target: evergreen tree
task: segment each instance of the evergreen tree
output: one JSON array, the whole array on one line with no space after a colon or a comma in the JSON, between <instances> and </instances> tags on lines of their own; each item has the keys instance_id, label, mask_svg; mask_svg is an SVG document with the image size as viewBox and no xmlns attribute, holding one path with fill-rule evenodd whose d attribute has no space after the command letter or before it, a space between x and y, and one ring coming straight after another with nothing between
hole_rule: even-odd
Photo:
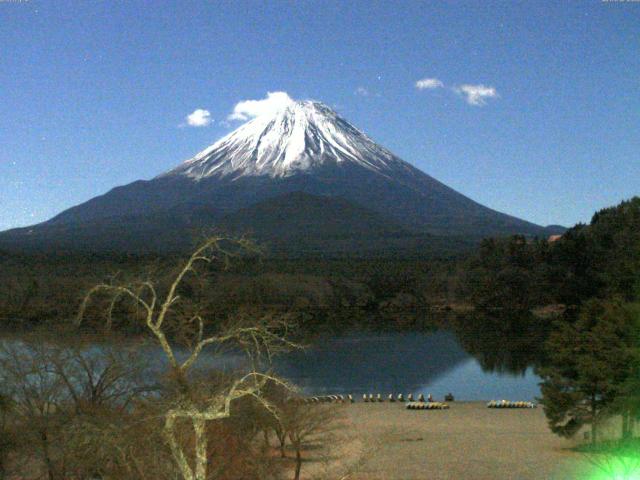
<instances>
[{"instance_id":1,"label":"evergreen tree","mask_svg":"<svg viewBox=\"0 0 640 480\"><path fill-rule=\"evenodd\" d=\"M541 384L542 403L552 431L563 436L572 436L585 424L591 425L591 440L597 442L597 426L602 417L611 413L615 400L621 398L638 368L640 360L637 343L638 319L633 310L619 302L611 301L591 300L583 304L576 323L563 322L558 324L546 343L548 364L538 372L543 380Z\"/></svg>"},{"instance_id":2,"label":"evergreen tree","mask_svg":"<svg viewBox=\"0 0 640 480\"><path fill-rule=\"evenodd\" d=\"M640 362L636 360L629 367L630 374L621 386L615 399L610 408L611 412L620 415L622 423L621 428L622 438L626 440L632 437L635 423L640 417ZM637 326L640 322L640 303L624 304L624 309L632 322L634 318ZM638 329L636 340L636 349L640 352L640 329Z\"/></svg>"}]
</instances>

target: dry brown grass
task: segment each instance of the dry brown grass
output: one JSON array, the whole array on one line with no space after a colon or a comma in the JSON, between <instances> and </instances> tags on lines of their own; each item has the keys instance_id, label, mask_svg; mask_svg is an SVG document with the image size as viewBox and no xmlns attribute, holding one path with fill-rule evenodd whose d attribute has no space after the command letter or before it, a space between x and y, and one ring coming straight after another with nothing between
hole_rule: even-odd
<instances>
[{"instance_id":1,"label":"dry brown grass","mask_svg":"<svg viewBox=\"0 0 640 480\"><path fill-rule=\"evenodd\" d=\"M435 411L420 411L406 410L403 404L393 403L370 404L362 403L345 406L346 422L353 439L351 446L345 445L341 456L346 464L364 453L366 457L357 472L350 476L349 480L403 479L453 480L544 479L565 480L586 478L585 472L593 470L580 455L570 450L577 442L559 438L548 431L543 409L489 409L481 402L453 402L449 410Z\"/></svg>"}]
</instances>

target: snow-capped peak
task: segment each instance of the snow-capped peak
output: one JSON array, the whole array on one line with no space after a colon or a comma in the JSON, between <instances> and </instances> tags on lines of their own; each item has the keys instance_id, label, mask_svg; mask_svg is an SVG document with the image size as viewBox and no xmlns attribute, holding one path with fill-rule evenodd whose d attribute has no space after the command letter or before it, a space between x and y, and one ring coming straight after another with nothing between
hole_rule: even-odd
<instances>
[{"instance_id":1,"label":"snow-capped peak","mask_svg":"<svg viewBox=\"0 0 640 480\"><path fill-rule=\"evenodd\" d=\"M284 177L303 172L308 172L321 165L328 163L340 164L344 162L352 162L363 167L383 174L395 165L405 163L387 150L379 146L362 132L354 127L326 105L313 101L297 101L284 106L276 111L252 119L164 176L183 175L197 180L208 177L228 177L259 176Z\"/></svg>"}]
</instances>

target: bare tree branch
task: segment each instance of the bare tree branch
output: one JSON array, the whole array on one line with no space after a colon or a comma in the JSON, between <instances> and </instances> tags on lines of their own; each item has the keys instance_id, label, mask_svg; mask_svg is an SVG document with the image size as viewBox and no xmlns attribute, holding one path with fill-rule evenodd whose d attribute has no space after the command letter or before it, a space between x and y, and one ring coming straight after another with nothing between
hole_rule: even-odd
<instances>
[{"instance_id":1,"label":"bare tree branch","mask_svg":"<svg viewBox=\"0 0 640 480\"><path fill-rule=\"evenodd\" d=\"M112 317L115 307L121 299L128 298L136 305L141 306L145 313L145 324L148 330L156 339L165 355L181 389L177 397L164 414L164 434L175 461L184 480L206 480L208 473L208 440L206 432L207 422L230 418L233 402L241 398L252 398L275 416L279 415L278 409L263 395L264 386L270 382L290 390L290 385L271 374L258 372L261 359L270 363L274 354L284 349L301 347L287 338L290 329L288 320L267 315L248 325L237 321L216 334L205 336L205 321L201 314L184 314L183 329L195 325L194 341L189 347L186 359L179 362L167 337L166 327L168 316L181 316L174 308L180 300L178 292L188 274L195 273L197 264L202 263L209 264L217 260L228 266L229 259L244 251L256 251L254 245L246 239L232 240L217 236L208 239L194 251L170 283L166 294L161 301L152 282L147 281L127 286L100 284L92 288L83 299L76 321L78 326L82 321L92 297L100 292L110 295L111 299L107 312L107 327L112 328ZM243 348L251 360L252 371L233 382L228 388L199 399L190 388L188 374L206 347L214 345L219 347L226 344L236 344ZM178 439L176 421L188 420L193 427L194 445L194 455L187 454ZM193 467L189 460L193 456ZM239 250L234 251L231 246Z\"/></svg>"}]
</instances>

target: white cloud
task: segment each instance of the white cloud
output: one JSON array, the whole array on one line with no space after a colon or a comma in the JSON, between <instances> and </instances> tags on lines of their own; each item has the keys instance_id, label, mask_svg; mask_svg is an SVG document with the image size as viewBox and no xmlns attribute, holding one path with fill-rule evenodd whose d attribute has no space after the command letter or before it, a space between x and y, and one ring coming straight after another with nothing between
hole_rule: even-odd
<instances>
[{"instance_id":1,"label":"white cloud","mask_svg":"<svg viewBox=\"0 0 640 480\"><path fill-rule=\"evenodd\" d=\"M276 92L268 92L266 98L259 100L245 100L236 104L232 113L226 118L229 120L238 120L245 121L262 115L276 112L295 102L286 92L278 91Z\"/></svg>"},{"instance_id":2,"label":"white cloud","mask_svg":"<svg viewBox=\"0 0 640 480\"><path fill-rule=\"evenodd\" d=\"M442 88L444 85L442 81L436 78L424 78L416 82L415 87L420 90Z\"/></svg>"},{"instance_id":3,"label":"white cloud","mask_svg":"<svg viewBox=\"0 0 640 480\"><path fill-rule=\"evenodd\" d=\"M483 106L487 104L487 99L500 97L494 87L487 86L480 84L476 85L464 84L454 88L454 91L460 95L464 96L467 103L474 106Z\"/></svg>"},{"instance_id":4,"label":"white cloud","mask_svg":"<svg viewBox=\"0 0 640 480\"><path fill-rule=\"evenodd\" d=\"M359 96L367 96L369 95L369 91L364 87L360 86L355 90L355 94Z\"/></svg>"},{"instance_id":5,"label":"white cloud","mask_svg":"<svg viewBox=\"0 0 640 480\"><path fill-rule=\"evenodd\" d=\"M186 117L186 125L194 127L201 127L208 126L212 120L211 115L209 111L204 109L196 109L190 114Z\"/></svg>"}]
</instances>

